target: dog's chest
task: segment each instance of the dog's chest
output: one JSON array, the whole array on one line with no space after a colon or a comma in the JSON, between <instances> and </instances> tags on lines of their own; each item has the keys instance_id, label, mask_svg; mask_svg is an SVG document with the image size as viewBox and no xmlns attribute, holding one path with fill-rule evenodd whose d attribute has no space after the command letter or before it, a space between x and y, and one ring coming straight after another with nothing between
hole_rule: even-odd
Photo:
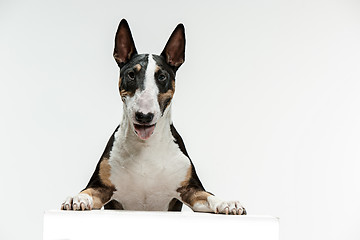
<instances>
[{"instance_id":1,"label":"dog's chest","mask_svg":"<svg viewBox=\"0 0 360 240\"><path fill-rule=\"evenodd\" d=\"M150 210L167 211L169 202L174 198L178 198L179 194L176 190L180 187L182 182L186 179L191 164L189 160L180 150L177 144L172 141L163 142L152 146L132 146L131 148L119 144L119 141L115 141L110 157L109 162L111 169L110 181L114 184L116 191L112 198L120 202L123 206L125 210Z\"/></svg>"}]
</instances>

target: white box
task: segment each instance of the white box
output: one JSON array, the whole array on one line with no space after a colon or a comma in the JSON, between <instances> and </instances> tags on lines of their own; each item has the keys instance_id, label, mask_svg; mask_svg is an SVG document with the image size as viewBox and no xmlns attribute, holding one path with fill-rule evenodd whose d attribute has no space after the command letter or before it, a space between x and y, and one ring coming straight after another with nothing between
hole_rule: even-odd
<instances>
[{"instance_id":1,"label":"white box","mask_svg":"<svg viewBox=\"0 0 360 240\"><path fill-rule=\"evenodd\" d=\"M155 239L159 240L166 239L221 239L262 240L279 240L279 219L274 217L249 215L248 216L228 215L222 215L206 213L180 212L153 212L131 211L109 210L75 211L46 211L44 217L44 225L43 240L83 240L128 239Z\"/></svg>"}]
</instances>

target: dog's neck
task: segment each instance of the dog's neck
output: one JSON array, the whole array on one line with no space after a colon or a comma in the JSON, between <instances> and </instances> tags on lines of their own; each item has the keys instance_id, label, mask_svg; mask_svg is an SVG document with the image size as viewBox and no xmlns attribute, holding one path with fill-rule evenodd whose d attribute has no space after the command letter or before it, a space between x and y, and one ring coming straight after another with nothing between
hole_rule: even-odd
<instances>
[{"instance_id":1,"label":"dog's neck","mask_svg":"<svg viewBox=\"0 0 360 240\"><path fill-rule=\"evenodd\" d=\"M155 130L150 138L146 140L141 140L136 134L133 129L133 122L129 117L124 106L123 111L123 118L120 127L119 132L121 133L122 137L125 141L122 143L129 145L135 144L138 146L147 146L147 147L156 145L161 144L167 143L173 140L172 134L170 128L171 123L172 125L171 112L171 103L166 109L161 117L156 124Z\"/></svg>"}]
</instances>

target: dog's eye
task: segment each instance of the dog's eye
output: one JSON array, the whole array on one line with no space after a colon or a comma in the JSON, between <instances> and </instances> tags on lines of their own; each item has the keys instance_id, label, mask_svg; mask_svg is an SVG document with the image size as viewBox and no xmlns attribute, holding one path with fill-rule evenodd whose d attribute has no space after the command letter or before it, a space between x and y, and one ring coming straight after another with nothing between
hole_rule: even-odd
<instances>
[{"instance_id":1,"label":"dog's eye","mask_svg":"<svg viewBox=\"0 0 360 240\"><path fill-rule=\"evenodd\" d=\"M165 74L161 74L158 76L158 80L161 82L165 81L166 79L166 75Z\"/></svg>"},{"instance_id":2,"label":"dog's eye","mask_svg":"<svg viewBox=\"0 0 360 240\"><path fill-rule=\"evenodd\" d=\"M130 79L133 80L135 79L135 73L133 71L129 71L131 72L127 72L129 73L127 74Z\"/></svg>"}]
</instances>

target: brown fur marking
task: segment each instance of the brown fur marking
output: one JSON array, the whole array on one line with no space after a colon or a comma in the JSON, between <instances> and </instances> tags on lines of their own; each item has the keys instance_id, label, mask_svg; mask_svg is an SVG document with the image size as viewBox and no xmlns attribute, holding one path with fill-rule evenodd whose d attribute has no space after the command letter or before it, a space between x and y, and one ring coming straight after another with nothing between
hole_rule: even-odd
<instances>
[{"instance_id":1,"label":"brown fur marking","mask_svg":"<svg viewBox=\"0 0 360 240\"><path fill-rule=\"evenodd\" d=\"M181 187L185 187L188 186L192 173L192 166L190 166L187 172L187 174L185 180L181 183Z\"/></svg>"},{"instance_id":2,"label":"brown fur marking","mask_svg":"<svg viewBox=\"0 0 360 240\"><path fill-rule=\"evenodd\" d=\"M185 180L181 183L181 187L177 190L180 194L182 201L193 207L196 203L200 203L204 204L207 203L207 198L212 195L211 194L207 192L190 185L190 181L192 176L192 166L190 166L187 173Z\"/></svg>"},{"instance_id":3,"label":"brown fur marking","mask_svg":"<svg viewBox=\"0 0 360 240\"><path fill-rule=\"evenodd\" d=\"M163 111L164 111L166 107L170 104L171 100L173 97L175 90L175 80L172 80L172 89L169 89L167 92L158 94L158 101L160 105L160 109Z\"/></svg>"},{"instance_id":4,"label":"brown fur marking","mask_svg":"<svg viewBox=\"0 0 360 240\"><path fill-rule=\"evenodd\" d=\"M110 200L112 194L111 192L111 196L105 189L96 188L98 189L91 188L88 188L81 192L81 194L87 194L92 197L93 201L93 209L100 209L106 202Z\"/></svg>"},{"instance_id":5,"label":"brown fur marking","mask_svg":"<svg viewBox=\"0 0 360 240\"><path fill-rule=\"evenodd\" d=\"M190 200L190 205L193 206L197 203L202 204L206 204L207 202L207 198L212 195L204 191L197 191L196 193L195 191Z\"/></svg>"},{"instance_id":6,"label":"brown fur marking","mask_svg":"<svg viewBox=\"0 0 360 240\"><path fill-rule=\"evenodd\" d=\"M128 96L132 97L135 93L136 92L130 92L123 89L119 91L121 92L120 93L121 97L124 97Z\"/></svg>"},{"instance_id":7,"label":"brown fur marking","mask_svg":"<svg viewBox=\"0 0 360 240\"><path fill-rule=\"evenodd\" d=\"M91 187L84 190L81 193L87 194L92 197L93 201L93 208L96 209L100 209L103 205L109 201L115 190L115 187L110 180L110 178L111 172L110 174L111 167L108 162L108 158L105 158L101 161L100 166L99 173L99 177L104 186L102 187L97 187L93 188Z\"/></svg>"},{"instance_id":8,"label":"brown fur marking","mask_svg":"<svg viewBox=\"0 0 360 240\"><path fill-rule=\"evenodd\" d=\"M115 188L111 181L110 182L110 178L111 172L110 174L111 168L111 167L108 162L108 160L109 159L105 158L101 161L100 165L99 176L101 180L106 186L111 188Z\"/></svg>"},{"instance_id":9,"label":"brown fur marking","mask_svg":"<svg viewBox=\"0 0 360 240\"><path fill-rule=\"evenodd\" d=\"M119 79L118 88L120 89L121 84L122 80L120 76Z\"/></svg>"},{"instance_id":10,"label":"brown fur marking","mask_svg":"<svg viewBox=\"0 0 360 240\"><path fill-rule=\"evenodd\" d=\"M141 69L141 65L140 64L136 64L134 67L135 70L139 72Z\"/></svg>"}]
</instances>

